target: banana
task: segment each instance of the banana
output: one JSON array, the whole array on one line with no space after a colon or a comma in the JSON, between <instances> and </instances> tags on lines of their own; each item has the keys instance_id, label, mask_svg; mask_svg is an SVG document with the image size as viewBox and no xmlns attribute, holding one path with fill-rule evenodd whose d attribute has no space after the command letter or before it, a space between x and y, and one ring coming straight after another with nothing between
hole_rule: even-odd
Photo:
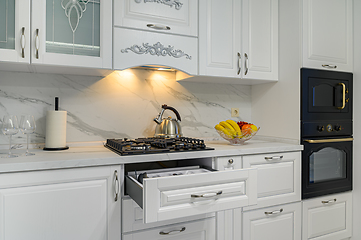
<instances>
[{"instance_id":1,"label":"banana","mask_svg":"<svg viewBox=\"0 0 361 240\"><path fill-rule=\"evenodd\" d=\"M219 124L227 130L228 130L229 133L233 136L237 136L237 133L232 126L232 125L225 121L221 121Z\"/></svg>"},{"instance_id":2,"label":"banana","mask_svg":"<svg viewBox=\"0 0 361 240\"><path fill-rule=\"evenodd\" d=\"M238 136L238 138L241 138L242 136L242 132L238 124L234 121L229 119L230 120L226 120L226 122L230 124L236 132Z\"/></svg>"},{"instance_id":3,"label":"banana","mask_svg":"<svg viewBox=\"0 0 361 240\"><path fill-rule=\"evenodd\" d=\"M218 123L215 127L215 129L221 131L230 138L233 139L234 137L232 133L227 129L221 125L219 124Z\"/></svg>"}]
</instances>

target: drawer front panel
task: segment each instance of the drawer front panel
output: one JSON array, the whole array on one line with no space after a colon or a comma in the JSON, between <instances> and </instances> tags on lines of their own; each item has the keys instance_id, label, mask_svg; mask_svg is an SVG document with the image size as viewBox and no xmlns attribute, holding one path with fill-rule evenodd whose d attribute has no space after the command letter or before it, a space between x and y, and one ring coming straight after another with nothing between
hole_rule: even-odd
<instances>
[{"instance_id":1,"label":"drawer front panel","mask_svg":"<svg viewBox=\"0 0 361 240\"><path fill-rule=\"evenodd\" d=\"M184 222L202 219L212 217L216 214L213 213L205 214L187 217L185 218L178 218L173 220L161 221L160 222L144 224L143 221L143 210L129 197L126 196L122 198L122 232L124 233L157 227L166 225L175 224L180 222Z\"/></svg>"},{"instance_id":2,"label":"drawer front panel","mask_svg":"<svg viewBox=\"0 0 361 240\"><path fill-rule=\"evenodd\" d=\"M192 240L215 240L216 233L215 232L215 217L206 219L192 222L181 223L173 225L164 226L157 228L135 233L123 234L123 240L139 240L143 239L160 240L166 239L169 240L185 240L183 239Z\"/></svg>"},{"instance_id":3,"label":"drawer front panel","mask_svg":"<svg viewBox=\"0 0 361 240\"><path fill-rule=\"evenodd\" d=\"M343 194L339 194L326 196L304 201L303 204L303 232L303 240L314 239L341 239L351 237L352 229L351 223L352 217L352 193L345 193Z\"/></svg>"},{"instance_id":4,"label":"drawer front panel","mask_svg":"<svg viewBox=\"0 0 361 240\"><path fill-rule=\"evenodd\" d=\"M242 169L242 156L229 156L225 157L218 157L215 161L214 168L220 171L227 170Z\"/></svg>"},{"instance_id":5,"label":"drawer front panel","mask_svg":"<svg viewBox=\"0 0 361 240\"><path fill-rule=\"evenodd\" d=\"M243 239L256 240L272 239L283 240L301 240L301 202L296 203L281 205L260 209L248 211L244 212L243 217Z\"/></svg>"},{"instance_id":6,"label":"drawer front panel","mask_svg":"<svg viewBox=\"0 0 361 240\"><path fill-rule=\"evenodd\" d=\"M144 223L150 223L202 214L243 207L256 204L257 173L257 169L243 169L239 170L235 170L215 172L211 172L195 174L153 178L147 178L143 180L143 185L136 184L134 178L128 176L126 179L127 183L127 192L143 209L143 215ZM139 190L134 196L129 188L137 189L142 185L142 198L139 200Z\"/></svg>"},{"instance_id":7,"label":"drawer front panel","mask_svg":"<svg viewBox=\"0 0 361 240\"><path fill-rule=\"evenodd\" d=\"M132 0L114 0L114 24L115 26L141 29L151 31L156 31L160 32L185 35L194 36L198 36L198 0L188 0L166 1L154 1ZM159 27L153 27L149 25L153 24ZM168 29L164 29L161 27L169 27Z\"/></svg>"},{"instance_id":8,"label":"drawer front panel","mask_svg":"<svg viewBox=\"0 0 361 240\"><path fill-rule=\"evenodd\" d=\"M301 177L300 173L301 169L301 163L300 152L295 152L291 153L279 153L244 156L243 159L243 166L246 168L257 168L258 170L257 192L258 200L257 205L249 208L254 208L265 207L282 203L292 202L301 200Z\"/></svg>"},{"instance_id":9,"label":"drawer front panel","mask_svg":"<svg viewBox=\"0 0 361 240\"><path fill-rule=\"evenodd\" d=\"M121 70L128 68L147 65L156 65L172 67L186 72L195 75L198 73L198 55L197 48L198 42L197 38L171 35L150 32L119 28L114 28L114 46L113 50L114 62L114 69Z\"/></svg>"}]
</instances>

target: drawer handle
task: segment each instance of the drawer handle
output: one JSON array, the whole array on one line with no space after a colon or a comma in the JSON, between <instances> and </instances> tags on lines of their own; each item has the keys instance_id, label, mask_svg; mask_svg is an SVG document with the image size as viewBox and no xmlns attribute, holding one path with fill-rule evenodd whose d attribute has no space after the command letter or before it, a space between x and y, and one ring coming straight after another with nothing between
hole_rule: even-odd
<instances>
[{"instance_id":1,"label":"drawer handle","mask_svg":"<svg viewBox=\"0 0 361 240\"><path fill-rule=\"evenodd\" d=\"M191 197L194 198L208 198L213 197L219 195L220 195L224 192L220 191L219 191L217 192L205 193L200 195L196 194L192 194Z\"/></svg>"},{"instance_id":2,"label":"drawer handle","mask_svg":"<svg viewBox=\"0 0 361 240\"><path fill-rule=\"evenodd\" d=\"M263 212L267 215L272 215L279 214L283 212L283 208L282 208L279 210L273 211Z\"/></svg>"},{"instance_id":3,"label":"drawer handle","mask_svg":"<svg viewBox=\"0 0 361 240\"><path fill-rule=\"evenodd\" d=\"M322 67L331 69L335 69L338 67L335 65L323 64Z\"/></svg>"},{"instance_id":4,"label":"drawer handle","mask_svg":"<svg viewBox=\"0 0 361 240\"><path fill-rule=\"evenodd\" d=\"M172 29L168 26L156 24L147 24L147 27L152 28L158 30L169 30Z\"/></svg>"},{"instance_id":5,"label":"drawer handle","mask_svg":"<svg viewBox=\"0 0 361 240\"><path fill-rule=\"evenodd\" d=\"M115 170L114 173L115 181L114 188L115 196L114 201L118 201L119 189L120 186L118 176L117 170Z\"/></svg>"},{"instance_id":6,"label":"drawer handle","mask_svg":"<svg viewBox=\"0 0 361 240\"><path fill-rule=\"evenodd\" d=\"M234 162L234 160L233 159L229 159L228 162L229 164L233 164Z\"/></svg>"},{"instance_id":7,"label":"drawer handle","mask_svg":"<svg viewBox=\"0 0 361 240\"><path fill-rule=\"evenodd\" d=\"M265 160L282 160L283 158L283 156L281 155L279 156L265 157Z\"/></svg>"},{"instance_id":8,"label":"drawer handle","mask_svg":"<svg viewBox=\"0 0 361 240\"><path fill-rule=\"evenodd\" d=\"M323 201L322 202L323 204L327 204L336 202L338 200L336 198L334 199Z\"/></svg>"},{"instance_id":9,"label":"drawer handle","mask_svg":"<svg viewBox=\"0 0 361 240\"><path fill-rule=\"evenodd\" d=\"M25 46L26 42L25 35L25 27L22 27L22 32L20 40L21 49L22 53L21 52L22 58L25 58Z\"/></svg>"},{"instance_id":10,"label":"drawer handle","mask_svg":"<svg viewBox=\"0 0 361 240\"><path fill-rule=\"evenodd\" d=\"M168 232L164 232L162 231L158 233L161 235L170 235L180 233L185 231L186 229L186 227L183 227L179 230L173 230Z\"/></svg>"}]
</instances>

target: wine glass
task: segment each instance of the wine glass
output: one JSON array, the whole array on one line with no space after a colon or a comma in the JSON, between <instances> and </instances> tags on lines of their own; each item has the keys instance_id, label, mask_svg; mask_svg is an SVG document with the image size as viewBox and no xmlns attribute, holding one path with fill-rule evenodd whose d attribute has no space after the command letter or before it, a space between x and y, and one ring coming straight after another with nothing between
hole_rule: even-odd
<instances>
[{"instance_id":1,"label":"wine glass","mask_svg":"<svg viewBox=\"0 0 361 240\"><path fill-rule=\"evenodd\" d=\"M28 148L29 142L29 134L31 134L35 132L36 126L34 119L34 117L30 115L23 115L21 116L20 125L20 129L23 134L26 134L27 138L27 147L25 155L27 156L36 155L33 153L29 152Z\"/></svg>"},{"instance_id":2,"label":"wine glass","mask_svg":"<svg viewBox=\"0 0 361 240\"><path fill-rule=\"evenodd\" d=\"M11 153L11 143L12 135L14 135L19 132L17 117L14 115L8 115L3 117L3 121L1 131L2 129L3 134L8 135L9 135L9 151L8 155L3 156L3 158L10 158L19 157L16 155Z\"/></svg>"}]
</instances>

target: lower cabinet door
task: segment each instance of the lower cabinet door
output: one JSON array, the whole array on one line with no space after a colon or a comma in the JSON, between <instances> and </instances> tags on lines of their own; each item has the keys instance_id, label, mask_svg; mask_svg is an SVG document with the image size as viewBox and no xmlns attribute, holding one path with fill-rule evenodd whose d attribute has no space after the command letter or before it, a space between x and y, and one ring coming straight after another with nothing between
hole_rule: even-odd
<instances>
[{"instance_id":1,"label":"lower cabinet door","mask_svg":"<svg viewBox=\"0 0 361 240\"><path fill-rule=\"evenodd\" d=\"M320 197L303 201L303 240L335 240L346 239L352 236L352 192L346 192L348 193L337 194Z\"/></svg>"},{"instance_id":2,"label":"lower cabinet door","mask_svg":"<svg viewBox=\"0 0 361 240\"><path fill-rule=\"evenodd\" d=\"M243 239L246 240L301 240L301 202L296 203L282 205L279 205L271 207L248 211L244 212L243 217Z\"/></svg>"},{"instance_id":3,"label":"lower cabinet door","mask_svg":"<svg viewBox=\"0 0 361 240\"><path fill-rule=\"evenodd\" d=\"M124 234L122 240L140 240L144 239L149 240L161 240L165 239L170 240L215 240L215 217L206 219L192 222L188 222L171 225L164 226L152 229L145 231L127 234Z\"/></svg>"},{"instance_id":4,"label":"lower cabinet door","mask_svg":"<svg viewBox=\"0 0 361 240\"><path fill-rule=\"evenodd\" d=\"M16 240L20 239L39 240L91 239L95 240L120 239L120 198L116 199L116 194L120 192L114 188L121 185L118 179L122 179L120 166L94 167L74 169L41 171L0 174L0 240Z\"/></svg>"}]
</instances>

